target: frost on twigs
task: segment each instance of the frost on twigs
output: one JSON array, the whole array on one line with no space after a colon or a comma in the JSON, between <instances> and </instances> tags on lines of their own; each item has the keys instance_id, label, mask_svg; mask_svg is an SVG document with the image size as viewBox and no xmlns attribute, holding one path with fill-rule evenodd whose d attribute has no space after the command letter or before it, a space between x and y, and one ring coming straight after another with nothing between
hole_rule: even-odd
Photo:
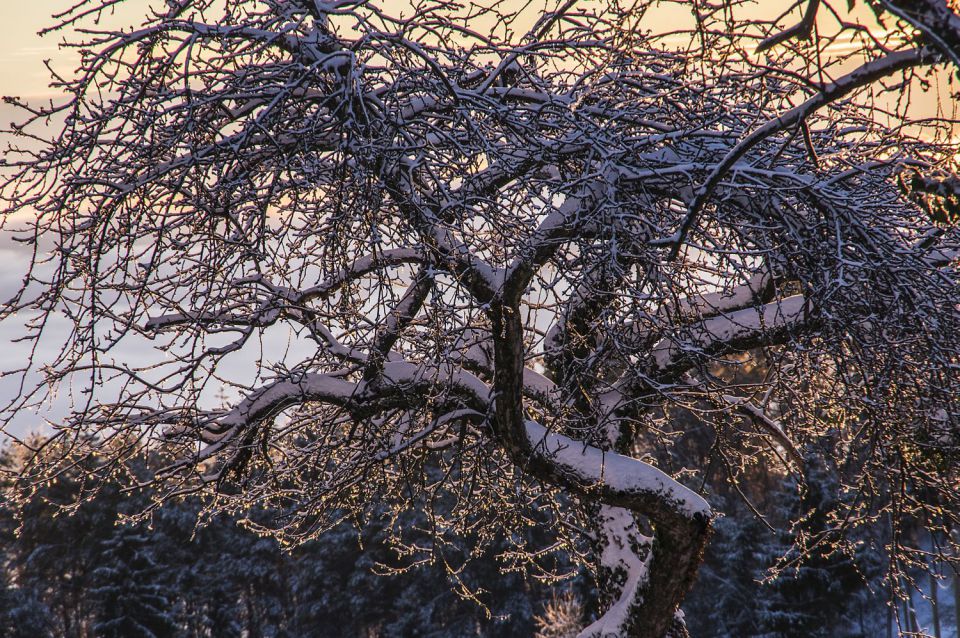
<instances>
[{"instance_id":1,"label":"frost on twigs","mask_svg":"<svg viewBox=\"0 0 960 638\"><path fill-rule=\"evenodd\" d=\"M880 11L878 27L823 21L814 1L803 14L761 21L734 2L676 4L689 21L656 33L658 2L550 3L546 10L504 3L329 1L181 0L122 29L107 18L114 1L80 0L55 26L84 52L75 75L55 79L63 97L45 105L23 104L3 169L4 231L25 248L25 275L8 296L0 325L21 335L8 375L17 389L2 413L7 434L20 437L36 410L52 420L47 444L31 439L20 485L28 491L72 465L104 477L147 448L157 462L135 480L157 486L158 501L202 492L212 511L269 506L277 518L257 528L292 543L308 540L342 519L387 512L394 549L406 563L443 561L456 591L483 601L465 563L506 536L502 566L555 582L590 564L603 591L584 635L685 635L681 604L697 573L712 527L712 488L756 463L796 473L811 449L831 458L846 493L832 519L856 527L922 525L943 540L957 528L959 302L956 145L950 116L915 120L898 95L915 94L943 69L934 41L902 37L905 23ZM431 542L413 542L401 522L411 506L426 509ZM892 543L888 563L895 572L911 548Z\"/></svg>"}]
</instances>

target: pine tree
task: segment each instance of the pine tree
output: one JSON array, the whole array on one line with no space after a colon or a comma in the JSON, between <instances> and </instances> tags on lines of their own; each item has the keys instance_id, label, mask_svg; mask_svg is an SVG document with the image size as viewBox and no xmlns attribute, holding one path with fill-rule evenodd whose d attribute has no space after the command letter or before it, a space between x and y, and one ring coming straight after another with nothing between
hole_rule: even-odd
<instances>
[{"instance_id":1,"label":"pine tree","mask_svg":"<svg viewBox=\"0 0 960 638\"><path fill-rule=\"evenodd\" d=\"M32 592L15 586L9 582L9 573L0 571L0 636L7 638L45 638L53 636L49 620L50 611Z\"/></svg>"},{"instance_id":2,"label":"pine tree","mask_svg":"<svg viewBox=\"0 0 960 638\"><path fill-rule=\"evenodd\" d=\"M712 635L718 638L736 638L756 635L760 632L761 622L758 599L762 592L759 583L766 565L764 561L764 549L772 540L770 531L746 508L737 508L736 514L723 517L717 522L708 567L701 574L699 587L702 603L695 614L688 614L692 627L703 629L698 635Z\"/></svg>"},{"instance_id":3,"label":"pine tree","mask_svg":"<svg viewBox=\"0 0 960 638\"><path fill-rule=\"evenodd\" d=\"M175 635L177 630L173 600L164 580L163 569L154 558L151 538L143 527L117 526L111 536L101 541L98 565L92 573L90 595L96 606L96 619L93 625L94 634L106 638L162 638Z\"/></svg>"},{"instance_id":4,"label":"pine tree","mask_svg":"<svg viewBox=\"0 0 960 638\"><path fill-rule=\"evenodd\" d=\"M856 557L845 551L850 545L841 542L837 532L826 514L834 509L838 498L838 482L829 465L814 455L807 455L804 471L804 481L797 496L789 498L793 479L787 479L782 490L784 507L790 508L788 520L801 521L794 529L780 534L777 542L769 545L769 549L781 550L780 564L789 566L768 584L769 593L764 602L762 626L772 638L837 638L856 635L859 624L855 618L855 600L864 585ZM775 560L774 551L768 557Z\"/></svg>"},{"instance_id":5,"label":"pine tree","mask_svg":"<svg viewBox=\"0 0 960 638\"><path fill-rule=\"evenodd\" d=\"M7 549L8 569L18 574L18 584L49 610L49 622L53 634L59 637L72 638L88 635L93 612L92 602L89 596L92 572L100 562L100 542L111 535L117 518L117 489L106 489L95 499L84 503L68 514L61 508L75 503L82 486L68 473L40 489L19 511L20 524L16 541Z\"/></svg>"}]
</instances>

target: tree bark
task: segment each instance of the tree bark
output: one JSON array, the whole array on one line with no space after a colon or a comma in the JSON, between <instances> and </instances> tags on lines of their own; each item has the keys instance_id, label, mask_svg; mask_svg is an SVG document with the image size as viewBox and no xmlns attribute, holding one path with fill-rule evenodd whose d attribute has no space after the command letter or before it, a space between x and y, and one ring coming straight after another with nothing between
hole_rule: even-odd
<instances>
[{"instance_id":1,"label":"tree bark","mask_svg":"<svg viewBox=\"0 0 960 638\"><path fill-rule=\"evenodd\" d=\"M930 595L930 600L933 626L934 638L941 638L941 626L939 613L938 594L939 583L933 570L932 565L929 573Z\"/></svg>"},{"instance_id":2,"label":"tree bark","mask_svg":"<svg viewBox=\"0 0 960 638\"><path fill-rule=\"evenodd\" d=\"M931 608L931 614L933 634L934 638L942 638L942 631L939 602L939 583L937 561L931 559L928 563L928 580L930 591L929 596L929 600ZM931 550L935 550L938 546L937 539L934 530L929 530L928 533L930 537Z\"/></svg>"},{"instance_id":3,"label":"tree bark","mask_svg":"<svg viewBox=\"0 0 960 638\"><path fill-rule=\"evenodd\" d=\"M954 609L954 624L957 636L960 636L960 573L954 570L953 579Z\"/></svg>"}]
</instances>

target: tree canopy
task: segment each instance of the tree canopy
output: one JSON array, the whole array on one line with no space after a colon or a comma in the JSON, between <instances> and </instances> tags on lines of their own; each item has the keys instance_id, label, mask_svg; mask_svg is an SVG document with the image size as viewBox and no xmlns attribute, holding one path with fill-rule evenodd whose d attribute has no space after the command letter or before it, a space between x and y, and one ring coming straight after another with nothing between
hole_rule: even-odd
<instances>
[{"instance_id":1,"label":"tree canopy","mask_svg":"<svg viewBox=\"0 0 960 638\"><path fill-rule=\"evenodd\" d=\"M497 2L318 0L179 0L158 4L133 28L109 28L107 14L122 0L82 0L57 19L83 57L73 77L54 79L66 98L44 106L27 103L4 163L5 228L34 251L22 285L3 311L3 322L24 322L34 355L16 369L24 389L4 410L8 422L60 392L72 398L70 417L55 425L17 476L24 495L70 468L82 467L91 494L145 448L166 460L148 476L128 476L130 483L155 485L157 502L201 491L212 509L242 511L256 503L279 513L275 520L250 522L288 542L308 541L352 512L425 506L433 545L405 543L402 523L393 527L396 544L438 559L463 536L483 544L505 529L516 546L502 554L507 565L558 578L558 550L596 565L605 609L582 636L686 636L680 605L695 578L715 515L706 485L718 472L732 479L759 462L802 474L811 454L835 468L837 494L808 548L845 550L851 530L877 525L889 528L890 577L926 553L904 541L903 528L918 525L933 534L935 559L956 562L960 509L960 295L957 154L952 96L930 113L916 114L918 98L951 93L959 19L943 1L842 6L811 0L778 17L746 3L548 2L546 8ZM549 542L531 546L530 527L551 529ZM697 454L673 443L698 438Z\"/></svg>"}]
</instances>

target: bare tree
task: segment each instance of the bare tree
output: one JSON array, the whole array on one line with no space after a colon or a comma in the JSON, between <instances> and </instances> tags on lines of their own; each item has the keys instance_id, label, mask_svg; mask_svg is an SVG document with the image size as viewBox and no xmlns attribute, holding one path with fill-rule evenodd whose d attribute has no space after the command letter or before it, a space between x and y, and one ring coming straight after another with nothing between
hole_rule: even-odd
<instances>
[{"instance_id":1,"label":"bare tree","mask_svg":"<svg viewBox=\"0 0 960 638\"><path fill-rule=\"evenodd\" d=\"M685 636L680 604L695 577L715 516L701 491L714 462L730 471L755 461L797 467L810 449L835 458L844 491L830 535L807 542L840 544L844 533L861 525L890 524L892 573L926 557L903 541L902 526L918 521L943 540L940 559L954 557L949 532L958 528L960 353L956 153L949 100L935 118L911 119L908 98L938 81L937 66L950 53L888 12L862 23L827 3L812 1L767 23L750 17L740 2L686 4L691 25L647 30L654 3L565 2L549 10L424 0L403 7L363 0L171 0L136 29L109 29L100 22L120 0L80 0L53 29L77 33L84 59L73 79L54 79L68 99L30 111L14 132L32 141L6 154L6 226L36 250L22 288L6 307L5 322L24 321L36 355L20 369L24 391L6 410L8 421L60 391L74 395L73 410L20 476L26 490L91 455L110 458L90 479L120 471L124 459L149 445L170 460L153 478L165 499L203 490L215 507L241 509L262 502L284 513L271 532L294 542L313 536L345 511L428 502L437 539L502 526L520 543L511 560L534 566L547 549L521 544L532 511L552 512L555 538L596 561L606 610L582 636ZM708 425L710 455L695 462L671 454L677 408L692 410ZM767 371L761 383L738 381L737 368L759 360ZM69 333L54 357L40 356L63 323ZM132 343L155 358L121 361L116 354ZM222 387L236 401L218 408L207 396ZM237 365L252 349L257 366Z\"/></svg>"}]
</instances>

